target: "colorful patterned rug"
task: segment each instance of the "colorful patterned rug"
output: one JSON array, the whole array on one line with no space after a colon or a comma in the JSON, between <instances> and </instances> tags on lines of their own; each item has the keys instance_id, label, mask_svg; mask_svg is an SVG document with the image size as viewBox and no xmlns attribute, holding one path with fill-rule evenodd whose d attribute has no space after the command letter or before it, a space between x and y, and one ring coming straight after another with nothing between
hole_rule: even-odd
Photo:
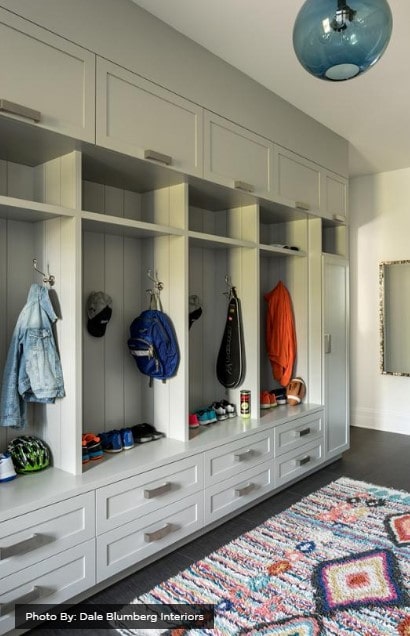
<instances>
[{"instance_id":1,"label":"colorful patterned rug","mask_svg":"<svg viewBox=\"0 0 410 636\"><path fill-rule=\"evenodd\" d=\"M410 636L410 494L346 478L341 478L307 497L216 551L153 589L135 602L154 604L159 603L198 603L215 604L215 630L196 629L171 631L166 633L197 635L228 636L250 634L256 636ZM138 634L137 630L118 630L125 634Z\"/></svg>"}]
</instances>

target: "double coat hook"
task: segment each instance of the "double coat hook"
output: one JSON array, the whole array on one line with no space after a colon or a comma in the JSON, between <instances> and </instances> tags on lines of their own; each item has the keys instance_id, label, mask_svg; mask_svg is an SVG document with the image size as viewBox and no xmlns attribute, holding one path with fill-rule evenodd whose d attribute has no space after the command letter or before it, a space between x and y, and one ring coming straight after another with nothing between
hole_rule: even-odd
<instances>
[{"instance_id":1,"label":"double coat hook","mask_svg":"<svg viewBox=\"0 0 410 636\"><path fill-rule=\"evenodd\" d=\"M43 276L43 283L46 283L52 286L55 284L55 277L48 272L47 274L38 269L37 264L37 260L35 257L33 260L33 266L34 270Z\"/></svg>"}]
</instances>

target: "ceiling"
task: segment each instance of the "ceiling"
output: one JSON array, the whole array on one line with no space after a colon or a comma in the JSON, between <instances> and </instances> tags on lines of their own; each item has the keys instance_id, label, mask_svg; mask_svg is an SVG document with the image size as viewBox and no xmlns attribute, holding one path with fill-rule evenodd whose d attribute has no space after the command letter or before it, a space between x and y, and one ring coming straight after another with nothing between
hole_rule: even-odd
<instances>
[{"instance_id":1,"label":"ceiling","mask_svg":"<svg viewBox=\"0 0 410 636\"><path fill-rule=\"evenodd\" d=\"M375 67L362 76L349 81L338 83L327 82L310 76L298 63L292 48L292 32L294 20L304 0L132 0L138 5L245 73L292 104L350 141L350 174L355 175L394 170L410 166L410 83L409 79L410 41L409 33L410 17L410 2L406 0L389 0L393 16L393 34L387 50ZM354 7L354 0L349 3Z\"/></svg>"}]
</instances>

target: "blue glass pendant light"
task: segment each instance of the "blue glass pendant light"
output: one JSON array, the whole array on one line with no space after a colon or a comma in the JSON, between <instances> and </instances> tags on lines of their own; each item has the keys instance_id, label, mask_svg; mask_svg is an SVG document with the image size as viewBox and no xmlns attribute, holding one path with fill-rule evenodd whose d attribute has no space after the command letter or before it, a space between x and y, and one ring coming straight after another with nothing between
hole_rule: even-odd
<instances>
[{"instance_id":1,"label":"blue glass pendant light","mask_svg":"<svg viewBox=\"0 0 410 636\"><path fill-rule=\"evenodd\" d=\"M384 52L389 42L392 30L392 15L387 0L306 0L298 13L293 30L293 43L295 52L299 61L306 70L313 75L324 80L337 81L348 80L366 71L378 61Z\"/></svg>"}]
</instances>

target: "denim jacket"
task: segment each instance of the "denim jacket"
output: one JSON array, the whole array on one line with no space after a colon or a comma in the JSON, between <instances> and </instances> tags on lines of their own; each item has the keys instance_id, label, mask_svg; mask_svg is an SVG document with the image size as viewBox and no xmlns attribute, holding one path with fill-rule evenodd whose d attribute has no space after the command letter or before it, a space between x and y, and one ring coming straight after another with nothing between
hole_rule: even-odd
<instances>
[{"instance_id":1,"label":"denim jacket","mask_svg":"<svg viewBox=\"0 0 410 636\"><path fill-rule=\"evenodd\" d=\"M4 371L0 404L0 426L23 428L27 422L27 402L54 403L56 398L65 397L64 386L61 365L52 330L52 325L57 319L49 298L48 289L40 284L32 284L28 295L27 302L19 316L12 337Z\"/></svg>"}]
</instances>

